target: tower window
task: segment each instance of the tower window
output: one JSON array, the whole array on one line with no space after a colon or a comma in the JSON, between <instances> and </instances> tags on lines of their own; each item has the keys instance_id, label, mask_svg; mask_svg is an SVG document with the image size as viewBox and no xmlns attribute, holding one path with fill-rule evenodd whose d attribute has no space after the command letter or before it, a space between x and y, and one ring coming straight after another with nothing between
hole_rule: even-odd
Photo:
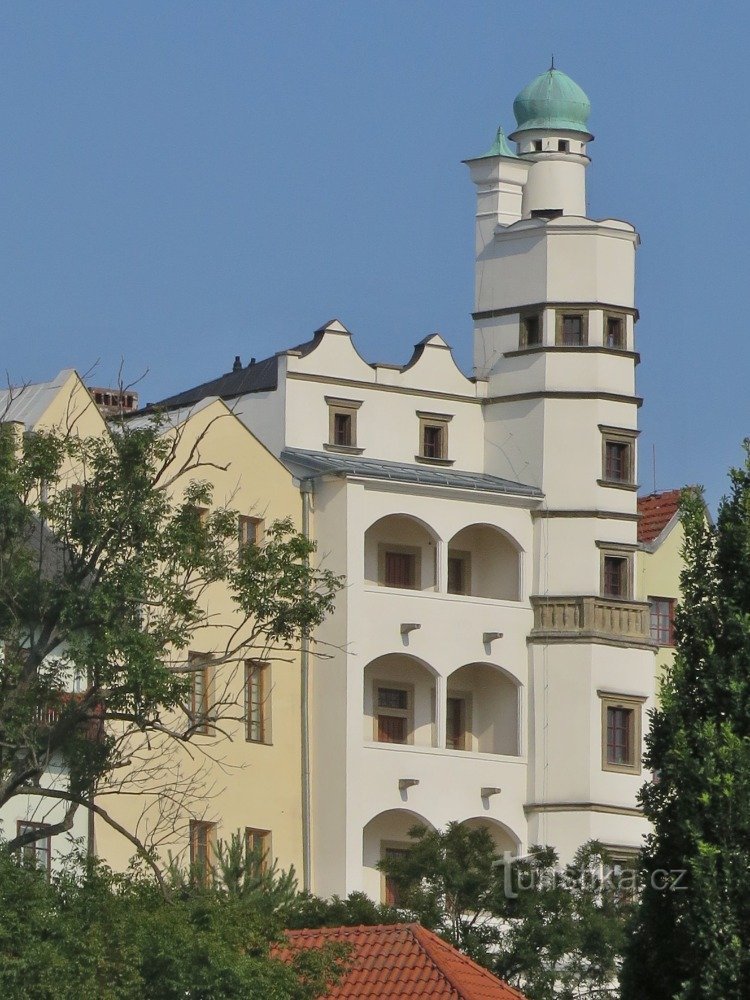
<instances>
[{"instance_id":1,"label":"tower window","mask_svg":"<svg viewBox=\"0 0 750 1000\"><path fill-rule=\"evenodd\" d=\"M599 690L599 696L602 700L602 770L636 774L640 773L641 768L642 716L643 704L646 698L635 695L620 695Z\"/></svg>"},{"instance_id":2,"label":"tower window","mask_svg":"<svg viewBox=\"0 0 750 1000\"><path fill-rule=\"evenodd\" d=\"M537 152L542 151L543 147L542 140L534 140L533 143L533 150Z\"/></svg>"},{"instance_id":3,"label":"tower window","mask_svg":"<svg viewBox=\"0 0 750 1000\"><path fill-rule=\"evenodd\" d=\"M538 346L542 344L542 331L541 316L538 314L529 314L521 318L521 329L520 348Z\"/></svg>"},{"instance_id":4,"label":"tower window","mask_svg":"<svg viewBox=\"0 0 750 1000\"><path fill-rule=\"evenodd\" d=\"M566 312L557 312L556 321L556 342L558 346L575 347L586 346L588 340L587 336L588 314L581 312Z\"/></svg>"},{"instance_id":5,"label":"tower window","mask_svg":"<svg viewBox=\"0 0 750 1000\"><path fill-rule=\"evenodd\" d=\"M630 595L630 560L628 556L608 554L602 556L602 591L605 598L628 599Z\"/></svg>"},{"instance_id":6,"label":"tower window","mask_svg":"<svg viewBox=\"0 0 750 1000\"><path fill-rule=\"evenodd\" d=\"M623 428L618 428L605 425L598 425L602 435L602 478L597 481L600 486L630 489L636 489L635 478L636 469L635 454L635 441L639 431Z\"/></svg>"},{"instance_id":7,"label":"tower window","mask_svg":"<svg viewBox=\"0 0 750 1000\"><path fill-rule=\"evenodd\" d=\"M566 153L570 151L570 145L568 140L558 140L558 151Z\"/></svg>"},{"instance_id":8,"label":"tower window","mask_svg":"<svg viewBox=\"0 0 750 1000\"><path fill-rule=\"evenodd\" d=\"M614 349L625 349L625 321L623 316L605 314L605 332L604 341L606 347Z\"/></svg>"}]
</instances>

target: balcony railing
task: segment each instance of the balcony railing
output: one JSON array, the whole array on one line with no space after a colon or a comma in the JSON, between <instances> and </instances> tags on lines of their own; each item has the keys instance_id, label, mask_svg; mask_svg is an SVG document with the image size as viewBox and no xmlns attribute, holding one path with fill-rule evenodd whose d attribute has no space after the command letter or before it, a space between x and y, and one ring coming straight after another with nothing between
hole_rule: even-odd
<instances>
[{"instance_id":1,"label":"balcony railing","mask_svg":"<svg viewBox=\"0 0 750 1000\"><path fill-rule=\"evenodd\" d=\"M530 598L534 611L534 626L529 639L536 642L554 641L603 642L619 645L655 648L655 644L650 636L650 609L648 603L593 596L535 596Z\"/></svg>"}]
</instances>

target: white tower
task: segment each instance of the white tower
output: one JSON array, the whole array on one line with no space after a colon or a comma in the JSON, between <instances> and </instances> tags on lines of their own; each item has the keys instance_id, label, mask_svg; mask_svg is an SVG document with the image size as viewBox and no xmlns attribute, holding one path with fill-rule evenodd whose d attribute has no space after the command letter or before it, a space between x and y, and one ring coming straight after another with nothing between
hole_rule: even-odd
<instances>
[{"instance_id":1,"label":"white tower","mask_svg":"<svg viewBox=\"0 0 750 1000\"><path fill-rule=\"evenodd\" d=\"M618 848L636 847L646 826L636 806L645 708L653 701L654 669L647 606L635 601L633 560L636 546L636 452L638 399L635 395L634 306L634 263L638 236L631 224L586 218L585 181L590 105L582 89L558 70L551 69L528 85L514 101L516 155L501 136L486 156L467 161L478 192L475 312L475 370L488 380L486 415L486 471L542 488L546 499L536 521L533 590L535 625L530 641L528 842L549 842L566 856L591 836Z\"/></svg>"}]
</instances>

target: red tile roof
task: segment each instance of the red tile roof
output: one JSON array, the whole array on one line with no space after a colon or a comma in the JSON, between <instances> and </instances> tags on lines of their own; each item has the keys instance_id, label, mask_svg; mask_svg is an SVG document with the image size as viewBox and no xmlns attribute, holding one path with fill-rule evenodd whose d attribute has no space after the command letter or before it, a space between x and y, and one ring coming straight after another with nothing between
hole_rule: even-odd
<instances>
[{"instance_id":1,"label":"red tile roof","mask_svg":"<svg viewBox=\"0 0 750 1000\"><path fill-rule=\"evenodd\" d=\"M638 525L638 541L642 543L649 543L654 541L661 533L679 509L682 489L676 489L657 493L653 493L647 496L638 498L637 505L638 512L641 516Z\"/></svg>"},{"instance_id":2,"label":"red tile roof","mask_svg":"<svg viewBox=\"0 0 750 1000\"><path fill-rule=\"evenodd\" d=\"M351 945L350 966L343 978L326 996L326 1000L426 1000L431 997L440 1000L525 1000L523 995L500 980L447 943L417 923L388 925L326 928L286 931L289 948L276 948L277 957L288 958L291 952L306 948L318 948L331 941Z\"/></svg>"}]
</instances>

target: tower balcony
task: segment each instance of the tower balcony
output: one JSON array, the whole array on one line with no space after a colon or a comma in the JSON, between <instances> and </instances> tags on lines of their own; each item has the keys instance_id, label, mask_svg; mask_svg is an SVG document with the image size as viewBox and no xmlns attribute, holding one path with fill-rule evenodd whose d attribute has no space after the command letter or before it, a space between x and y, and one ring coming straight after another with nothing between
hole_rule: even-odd
<instances>
[{"instance_id":1,"label":"tower balcony","mask_svg":"<svg viewBox=\"0 0 750 1000\"><path fill-rule=\"evenodd\" d=\"M530 642L592 642L652 649L656 648L650 636L650 609L648 603L596 596L566 596L532 596L531 601L534 611L534 625L529 637Z\"/></svg>"}]
</instances>

